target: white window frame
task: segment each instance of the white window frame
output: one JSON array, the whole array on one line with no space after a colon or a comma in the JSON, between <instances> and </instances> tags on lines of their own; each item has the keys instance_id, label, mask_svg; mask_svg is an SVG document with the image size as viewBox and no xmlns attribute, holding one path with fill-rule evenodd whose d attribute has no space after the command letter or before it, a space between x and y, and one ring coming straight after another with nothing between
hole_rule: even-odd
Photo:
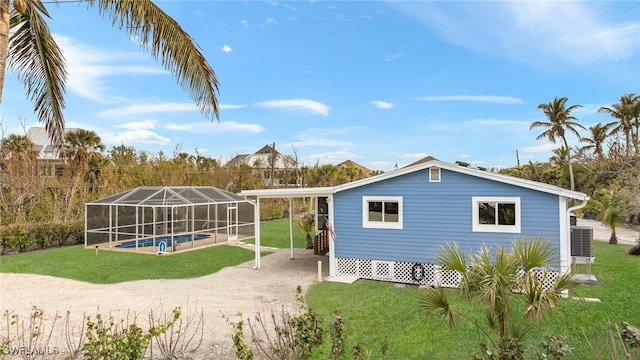
<instances>
[{"instance_id":1,"label":"white window frame","mask_svg":"<svg viewBox=\"0 0 640 360\"><path fill-rule=\"evenodd\" d=\"M484 232L507 233L521 233L521 202L519 197L472 197L472 232ZM515 225L480 224L479 217L479 203L485 203L487 202L504 203L515 204Z\"/></svg>"},{"instance_id":2,"label":"white window frame","mask_svg":"<svg viewBox=\"0 0 640 360\"><path fill-rule=\"evenodd\" d=\"M437 167L433 167L429 168L429 182L441 182L441 169Z\"/></svg>"},{"instance_id":3,"label":"white window frame","mask_svg":"<svg viewBox=\"0 0 640 360\"><path fill-rule=\"evenodd\" d=\"M403 229L403 198L400 196L362 196L362 214L363 228L395 229ZM369 202L396 202L398 205L398 222L370 221L369 220ZM384 210L383 215L384 217Z\"/></svg>"}]
</instances>

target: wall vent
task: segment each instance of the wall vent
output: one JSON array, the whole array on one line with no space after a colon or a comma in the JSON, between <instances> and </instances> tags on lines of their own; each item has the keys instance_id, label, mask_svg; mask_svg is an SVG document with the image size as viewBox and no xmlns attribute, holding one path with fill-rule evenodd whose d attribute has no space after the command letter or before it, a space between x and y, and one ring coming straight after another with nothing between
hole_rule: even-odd
<instances>
[{"instance_id":1,"label":"wall vent","mask_svg":"<svg viewBox=\"0 0 640 360\"><path fill-rule=\"evenodd\" d=\"M593 238L593 230L591 227L577 226L571 226L571 256L582 257L593 257L593 248L592 244Z\"/></svg>"}]
</instances>

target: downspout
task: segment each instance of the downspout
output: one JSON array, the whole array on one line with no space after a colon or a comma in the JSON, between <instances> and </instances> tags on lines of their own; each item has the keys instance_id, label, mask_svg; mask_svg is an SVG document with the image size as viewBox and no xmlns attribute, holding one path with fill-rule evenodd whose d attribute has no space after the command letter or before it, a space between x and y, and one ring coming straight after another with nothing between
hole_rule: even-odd
<instances>
[{"instance_id":1,"label":"downspout","mask_svg":"<svg viewBox=\"0 0 640 360\"><path fill-rule=\"evenodd\" d=\"M569 244L569 255L567 259L571 260L570 246L571 242L571 232L570 219L570 215L573 211L584 208L587 205L589 198L590 200L589 196L586 196L581 204L571 207L567 208L565 216L565 224L567 224L566 229L565 235L567 240ZM561 262L561 270L565 271L570 265L571 264L566 264L564 265L568 267L567 268L563 268Z\"/></svg>"},{"instance_id":2,"label":"downspout","mask_svg":"<svg viewBox=\"0 0 640 360\"><path fill-rule=\"evenodd\" d=\"M591 197L587 196L582 200L584 201L580 204L576 206L568 208L566 213L567 219L568 220L570 219L570 215L574 210L578 210L583 208L587 205L588 201L590 198Z\"/></svg>"}]
</instances>

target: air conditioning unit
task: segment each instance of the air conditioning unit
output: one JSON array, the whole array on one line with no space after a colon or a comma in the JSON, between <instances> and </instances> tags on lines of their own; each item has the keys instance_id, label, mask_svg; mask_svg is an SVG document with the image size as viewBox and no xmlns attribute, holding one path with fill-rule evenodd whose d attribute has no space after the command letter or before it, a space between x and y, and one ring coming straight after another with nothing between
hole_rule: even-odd
<instances>
[{"instance_id":1,"label":"air conditioning unit","mask_svg":"<svg viewBox=\"0 0 640 360\"><path fill-rule=\"evenodd\" d=\"M571 256L580 257L593 257L593 248L592 244L593 238L593 228L589 227L579 226L571 226Z\"/></svg>"}]
</instances>

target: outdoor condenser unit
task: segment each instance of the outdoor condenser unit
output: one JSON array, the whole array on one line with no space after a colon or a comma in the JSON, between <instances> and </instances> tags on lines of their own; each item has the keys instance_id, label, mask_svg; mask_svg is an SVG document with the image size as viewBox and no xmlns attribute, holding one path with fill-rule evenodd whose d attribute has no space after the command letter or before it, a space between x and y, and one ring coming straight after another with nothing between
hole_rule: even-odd
<instances>
[{"instance_id":1,"label":"outdoor condenser unit","mask_svg":"<svg viewBox=\"0 0 640 360\"><path fill-rule=\"evenodd\" d=\"M593 257L593 249L592 245L593 237L593 228L589 227L573 226L571 228L571 256L580 257Z\"/></svg>"}]
</instances>

